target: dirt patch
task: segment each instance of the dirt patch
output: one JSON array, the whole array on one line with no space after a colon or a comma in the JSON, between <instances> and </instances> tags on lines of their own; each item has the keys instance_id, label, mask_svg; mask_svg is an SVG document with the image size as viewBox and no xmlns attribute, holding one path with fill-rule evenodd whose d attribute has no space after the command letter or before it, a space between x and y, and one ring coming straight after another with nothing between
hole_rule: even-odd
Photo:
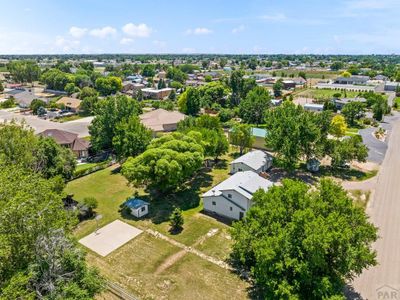
<instances>
[{"instance_id":1,"label":"dirt patch","mask_svg":"<svg viewBox=\"0 0 400 300\"><path fill-rule=\"evenodd\" d=\"M181 250L170 256L166 259L164 261L156 270L154 273L154 275L158 275L170 267L183 257L188 252L184 249Z\"/></svg>"}]
</instances>

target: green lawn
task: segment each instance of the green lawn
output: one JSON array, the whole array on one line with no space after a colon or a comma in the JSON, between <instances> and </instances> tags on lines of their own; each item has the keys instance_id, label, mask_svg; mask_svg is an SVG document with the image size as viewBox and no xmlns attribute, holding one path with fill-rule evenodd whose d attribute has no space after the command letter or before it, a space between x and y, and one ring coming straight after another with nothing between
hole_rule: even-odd
<instances>
[{"instance_id":1,"label":"green lawn","mask_svg":"<svg viewBox=\"0 0 400 300\"><path fill-rule=\"evenodd\" d=\"M82 163L84 164L80 164L76 166L76 171L86 170L91 168L99 164L97 163Z\"/></svg>"},{"instance_id":2,"label":"green lawn","mask_svg":"<svg viewBox=\"0 0 400 300\"><path fill-rule=\"evenodd\" d=\"M344 92L336 90L326 89L307 89L296 94L296 96L300 97L311 98L321 101L329 100L332 99L333 95L339 93L341 93L341 97L347 97L351 98L355 97L359 95L359 92L348 91Z\"/></svg>"},{"instance_id":3,"label":"green lawn","mask_svg":"<svg viewBox=\"0 0 400 300\"><path fill-rule=\"evenodd\" d=\"M358 135L359 130L358 128L354 128L350 127L348 128L347 129L345 135L349 136L353 136Z\"/></svg>"},{"instance_id":4,"label":"green lawn","mask_svg":"<svg viewBox=\"0 0 400 300\"><path fill-rule=\"evenodd\" d=\"M397 110L400 110L400 97L395 97L393 101L393 105L395 106Z\"/></svg>"},{"instance_id":5,"label":"green lawn","mask_svg":"<svg viewBox=\"0 0 400 300\"><path fill-rule=\"evenodd\" d=\"M98 225L102 226L118 219L145 230L149 228L157 231L188 246L193 247L213 257L224 260L229 257L231 242L228 226L201 213L202 207L200 195L211 187L228 177L228 162L232 160L232 156L226 155L220 160L219 164L212 169L204 169L181 191L172 196L150 195L142 189L137 190L140 197L150 202L150 211L148 217L139 220L121 211L120 206L126 199L135 193L135 189L131 188L115 166L101 170L68 183L65 192L74 194L74 198L79 201L86 197L95 197L98 201L97 213L103 216ZM191 254L185 254L164 271L159 274L155 271L164 261L181 250L167 242L156 238L146 233L144 233L105 258L89 251L88 260L90 264L96 265L107 278L117 283L140 298L153 299L166 298L177 299L188 299L203 298L206 293L208 299L247 299L247 283L239 279L237 275ZM170 234L168 216L176 205L182 209L185 222L181 234ZM96 220L88 220L79 224L75 231L75 235L80 238L94 231L96 227Z\"/></svg>"}]
</instances>

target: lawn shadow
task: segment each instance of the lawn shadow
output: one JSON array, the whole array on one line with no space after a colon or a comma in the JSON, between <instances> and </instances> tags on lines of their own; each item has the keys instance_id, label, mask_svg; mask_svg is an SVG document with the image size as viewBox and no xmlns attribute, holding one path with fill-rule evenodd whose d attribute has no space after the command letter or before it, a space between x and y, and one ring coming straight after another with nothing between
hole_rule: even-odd
<instances>
[{"instance_id":1,"label":"lawn shadow","mask_svg":"<svg viewBox=\"0 0 400 300\"><path fill-rule=\"evenodd\" d=\"M288 178L305 182L309 184L313 184L316 182L316 178L313 173L312 175L310 172L299 169L292 172L287 171L282 168L277 167L273 167L265 174L267 175L267 179L273 182L279 182L283 179Z\"/></svg>"},{"instance_id":2,"label":"lawn shadow","mask_svg":"<svg viewBox=\"0 0 400 300\"><path fill-rule=\"evenodd\" d=\"M159 224L169 220L170 215L175 208L179 208L183 211L185 211L198 207L200 203L200 192L201 188L210 186L212 183L212 176L208 173L209 169L204 168L198 172L200 173L195 174L193 178L182 186L180 190L169 194L163 194L153 189L149 189L145 190L146 194L137 194L136 197L150 203L149 208L149 213L139 219L143 220L149 219L155 224ZM122 203L120 213L123 218L134 220L139 220L123 210L123 205Z\"/></svg>"}]
</instances>

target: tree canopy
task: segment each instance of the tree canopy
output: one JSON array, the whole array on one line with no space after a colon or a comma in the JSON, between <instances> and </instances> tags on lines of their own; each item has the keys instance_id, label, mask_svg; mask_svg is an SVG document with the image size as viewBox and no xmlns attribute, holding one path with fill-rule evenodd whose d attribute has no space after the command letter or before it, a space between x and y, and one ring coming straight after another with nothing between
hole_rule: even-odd
<instances>
[{"instance_id":1,"label":"tree canopy","mask_svg":"<svg viewBox=\"0 0 400 300\"><path fill-rule=\"evenodd\" d=\"M200 143L202 136L198 133L192 132L185 134L176 132L153 140L149 145L146 151L135 157L129 157L122 167L122 173L133 185L143 185L164 192L169 192L177 189L195 173L202 165L204 157L204 152L203 147Z\"/></svg>"},{"instance_id":2,"label":"tree canopy","mask_svg":"<svg viewBox=\"0 0 400 300\"><path fill-rule=\"evenodd\" d=\"M112 148L112 143L116 127L116 125L123 120L128 119L132 116L136 116L142 112L140 105L137 101L129 97L121 95L107 97L99 101L95 110L95 117L89 127L89 132L91 136L91 144L95 151L103 150Z\"/></svg>"},{"instance_id":3,"label":"tree canopy","mask_svg":"<svg viewBox=\"0 0 400 300\"><path fill-rule=\"evenodd\" d=\"M265 112L271 105L271 98L269 93L267 89L258 86L250 90L245 99L240 102L239 107L239 115L243 120L245 122L251 124L259 124L264 122L265 116Z\"/></svg>"},{"instance_id":4,"label":"tree canopy","mask_svg":"<svg viewBox=\"0 0 400 300\"><path fill-rule=\"evenodd\" d=\"M377 238L377 229L369 221L363 209L354 205L352 200L342 188L331 180L323 179L314 191L310 191L309 186L302 182L285 179L282 186L275 186L266 191L258 190L253 197L254 204L247 213L244 219L233 224L232 236L234 241L233 248L233 257L240 265L249 270L256 284L263 295L267 299L343 299L343 287L346 281L350 280L361 273L363 269L376 264L376 253L371 249L371 245Z\"/></svg>"}]
</instances>

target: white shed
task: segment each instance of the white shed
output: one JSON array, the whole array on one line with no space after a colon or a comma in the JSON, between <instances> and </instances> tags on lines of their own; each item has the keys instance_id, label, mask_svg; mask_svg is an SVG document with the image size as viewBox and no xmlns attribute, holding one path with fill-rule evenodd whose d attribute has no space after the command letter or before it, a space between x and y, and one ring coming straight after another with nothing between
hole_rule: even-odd
<instances>
[{"instance_id":1,"label":"white shed","mask_svg":"<svg viewBox=\"0 0 400 300\"><path fill-rule=\"evenodd\" d=\"M273 158L270 154L260 150L254 150L243 155L236 159L230 163L230 173L235 174L236 172L247 171L252 171L258 173L265 172L272 166Z\"/></svg>"},{"instance_id":2,"label":"white shed","mask_svg":"<svg viewBox=\"0 0 400 300\"><path fill-rule=\"evenodd\" d=\"M124 204L126 207L130 209L132 215L138 218L139 218L149 213L148 209L149 203L137 198L129 198Z\"/></svg>"}]
</instances>

